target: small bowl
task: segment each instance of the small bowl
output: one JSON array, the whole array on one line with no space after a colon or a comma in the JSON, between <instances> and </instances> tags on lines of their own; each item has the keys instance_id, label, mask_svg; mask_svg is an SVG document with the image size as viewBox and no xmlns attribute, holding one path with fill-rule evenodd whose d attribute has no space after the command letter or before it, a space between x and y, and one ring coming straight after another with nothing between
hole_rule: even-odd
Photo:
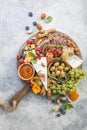
<instances>
[{"instance_id":1,"label":"small bowl","mask_svg":"<svg viewBox=\"0 0 87 130\"><path fill-rule=\"evenodd\" d=\"M21 79L26 81L31 79L34 75L35 74L35 70L33 66L29 63L25 63L21 64L18 68L18 74ZM20 71L23 66L27 66L31 67L32 71L33 71L31 76L28 78L24 78L20 73ZM26 69L25 72L26 71L29 73L28 71L30 70L27 71Z\"/></svg>"},{"instance_id":2,"label":"small bowl","mask_svg":"<svg viewBox=\"0 0 87 130\"><path fill-rule=\"evenodd\" d=\"M59 61L55 59L48 65L48 76L50 76L51 72L50 74L50 69L53 64L58 61L58 62L66 64L70 69L71 71L71 67L68 63L61 61Z\"/></svg>"}]
</instances>

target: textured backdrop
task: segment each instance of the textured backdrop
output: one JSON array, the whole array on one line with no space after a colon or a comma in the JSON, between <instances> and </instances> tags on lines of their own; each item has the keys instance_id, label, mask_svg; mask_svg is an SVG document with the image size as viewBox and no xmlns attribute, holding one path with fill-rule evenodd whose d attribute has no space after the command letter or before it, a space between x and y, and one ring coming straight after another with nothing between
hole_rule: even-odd
<instances>
[{"instance_id":1,"label":"textured backdrop","mask_svg":"<svg viewBox=\"0 0 87 130\"><path fill-rule=\"evenodd\" d=\"M51 27L56 27L56 29L65 33L69 35L75 40L79 47L81 51L83 58L83 67L87 72L87 0L0 0L0 99L8 103L8 101L14 93L15 94L21 87L22 89L23 85L17 74L16 63L16 56L19 49L24 42L29 36L28 34L27 36L25 29L24 30L25 25L29 25L33 29L36 34L37 31L38 30L34 28L31 21L36 20L43 24L44 29L53 28ZM31 93L27 94L19 105L18 109L15 111L11 113L4 111L1 107L0 110L0 130L55 130L87 130L87 78L80 83L80 84L78 88L80 95L80 97L78 101L74 102L76 108L69 111L68 111L66 115L62 116L59 118L55 117L55 113L51 111L54 106L51 102L42 97L35 95ZM40 20L40 17L39 17L42 12L46 12L47 15L51 15L53 18L53 22L49 24L45 24L44 22ZM27 15L30 10L34 13L34 17L30 18Z\"/></svg>"}]
</instances>

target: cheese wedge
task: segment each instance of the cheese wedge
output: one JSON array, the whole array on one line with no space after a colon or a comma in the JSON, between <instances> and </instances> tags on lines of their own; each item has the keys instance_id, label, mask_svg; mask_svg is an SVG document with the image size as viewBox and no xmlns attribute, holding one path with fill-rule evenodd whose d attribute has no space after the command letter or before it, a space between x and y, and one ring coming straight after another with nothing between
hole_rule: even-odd
<instances>
[{"instance_id":1,"label":"cheese wedge","mask_svg":"<svg viewBox=\"0 0 87 130\"><path fill-rule=\"evenodd\" d=\"M46 90L47 90L47 60L46 60L46 57L41 57L41 59L40 60L37 60L37 63L36 64L32 63L37 73L40 72L45 75L45 81L43 77L40 77L40 78ZM43 65L43 64L45 64ZM44 66L44 65L46 65Z\"/></svg>"},{"instance_id":2,"label":"cheese wedge","mask_svg":"<svg viewBox=\"0 0 87 130\"><path fill-rule=\"evenodd\" d=\"M74 54L74 55L68 57L67 62L67 63L71 65L72 68L76 68L82 64L83 62L83 60L78 57L78 56Z\"/></svg>"}]
</instances>

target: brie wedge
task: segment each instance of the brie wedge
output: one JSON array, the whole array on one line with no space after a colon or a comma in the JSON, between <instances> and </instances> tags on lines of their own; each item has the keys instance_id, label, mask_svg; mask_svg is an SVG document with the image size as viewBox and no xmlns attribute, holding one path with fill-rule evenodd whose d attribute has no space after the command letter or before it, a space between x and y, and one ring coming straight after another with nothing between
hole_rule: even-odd
<instances>
[{"instance_id":1,"label":"brie wedge","mask_svg":"<svg viewBox=\"0 0 87 130\"><path fill-rule=\"evenodd\" d=\"M83 61L83 60L78 57L78 56L74 54L74 55L68 57L67 62L68 63L70 64L72 68L75 68L81 65Z\"/></svg>"},{"instance_id":2,"label":"brie wedge","mask_svg":"<svg viewBox=\"0 0 87 130\"><path fill-rule=\"evenodd\" d=\"M47 90L47 62L46 57L41 57L41 59L36 61L38 62L36 64L32 63L37 73L40 72L45 75L45 81L43 77L40 77L41 80L46 90ZM43 63L44 65L45 66L42 65Z\"/></svg>"}]
</instances>

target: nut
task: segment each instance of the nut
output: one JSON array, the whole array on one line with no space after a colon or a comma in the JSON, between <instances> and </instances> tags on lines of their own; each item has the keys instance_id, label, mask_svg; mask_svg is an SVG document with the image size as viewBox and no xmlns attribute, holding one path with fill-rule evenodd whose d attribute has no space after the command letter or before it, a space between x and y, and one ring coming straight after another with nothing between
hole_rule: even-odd
<instances>
[{"instance_id":1,"label":"nut","mask_svg":"<svg viewBox=\"0 0 87 130\"><path fill-rule=\"evenodd\" d=\"M76 47L73 49L77 52L79 49L80 48Z\"/></svg>"},{"instance_id":2,"label":"nut","mask_svg":"<svg viewBox=\"0 0 87 130\"><path fill-rule=\"evenodd\" d=\"M31 49L35 49L35 44L31 44Z\"/></svg>"},{"instance_id":3,"label":"nut","mask_svg":"<svg viewBox=\"0 0 87 130\"><path fill-rule=\"evenodd\" d=\"M51 96L51 91L49 87L47 93L48 97Z\"/></svg>"},{"instance_id":4,"label":"nut","mask_svg":"<svg viewBox=\"0 0 87 130\"><path fill-rule=\"evenodd\" d=\"M37 26L38 30L42 30L42 25L38 23L37 22L36 28Z\"/></svg>"},{"instance_id":5,"label":"nut","mask_svg":"<svg viewBox=\"0 0 87 130\"><path fill-rule=\"evenodd\" d=\"M60 101L57 97L56 101L56 105L57 103L59 106L60 102Z\"/></svg>"},{"instance_id":6,"label":"nut","mask_svg":"<svg viewBox=\"0 0 87 130\"><path fill-rule=\"evenodd\" d=\"M46 64L42 62L41 61L41 65L44 67L46 67Z\"/></svg>"},{"instance_id":7,"label":"nut","mask_svg":"<svg viewBox=\"0 0 87 130\"><path fill-rule=\"evenodd\" d=\"M44 73L43 78L45 82L46 80L46 75Z\"/></svg>"},{"instance_id":8,"label":"nut","mask_svg":"<svg viewBox=\"0 0 87 130\"><path fill-rule=\"evenodd\" d=\"M41 14L41 19L44 19L46 16L46 14L44 13Z\"/></svg>"},{"instance_id":9,"label":"nut","mask_svg":"<svg viewBox=\"0 0 87 130\"><path fill-rule=\"evenodd\" d=\"M46 75L43 73L39 74L40 77L43 77L43 80L46 81Z\"/></svg>"},{"instance_id":10,"label":"nut","mask_svg":"<svg viewBox=\"0 0 87 130\"><path fill-rule=\"evenodd\" d=\"M57 31L55 30L57 29L53 28L49 30L46 31L49 33L53 33Z\"/></svg>"},{"instance_id":11,"label":"nut","mask_svg":"<svg viewBox=\"0 0 87 130\"><path fill-rule=\"evenodd\" d=\"M78 51L74 53L79 56L80 54L80 52Z\"/></svg>"},{"instance_id":12,"label":"nut","mask_svg":"<svg viewBox=\"0 0 87 130\"><path fill-rule=\"evenodd\" d=\"M32 34L33 32L34 31L29 29L27 32L28 34Z\"/></svg>"},{"instance_id":13,"label":"nut","mask_svg":"<svg viewBox=\"0 0 87 130\"><path fill-rule=\"evenodd\" d=\"M45 33L45 30L40 30L39 33Z\"/></svg>"},{"instance_id":14,"label":"nut","mask_svg":"<svg viewBox=\"0 0 87 130\"><path fill-rule=\"evenodd\" d=\"M40 93L40 94L44 96L46 95L46 91L43 85Z\"/></svg>"},{"instance_id":15,"label":"nut","mask_svg":"<svg viewBox=\"0 0 87 130\"><path fill-rule=\"evenodd\" d=\"M33 40L34 40L37 38L35 37L30 38Z\"/></svg>"},{"instance_id":16,"label":"nut","mask_svg":"<svg viewBox=\"0 0 87 130\"><path fill-rule=\"evenodd\" d=\"M25 46L25 51L27 51L29 47L27 46Z\"/></svg>"},{"instance_id":17,"label":"nut","mask_svg":"<svg viewBox=\"0 0 87 130\"><path fill-rule=\"evenodd\" d=\"M40 38L46 37L44 36L48 36L49 33L53 33L56 32L56 29L54 28L51 29L46 31L44 30L42 34L40 32L38 36Z\"/></svg>"},{"instance_id":18,"label":"nut","mask_svg":"<svg viewBox=\"0 0 87 130\"><path fill-rule=\"evenodd\" d=\"M38 73L38 75L41 75L41 70L39 70Z\"/></svg>"},{"instance_id":19,"label":"nut","mask_svg":"<svg viewBox=\"0 0 87 130\"><path fill-rule=\"evenodd\" d=\"M55 80L51 79L50 82L54 84L58 84L57 83Z\"/></svg>"},{"instance_id":20,"label":"nut","mask_svg":"<svg viewBox=\"0 0 87 130\"><path fill-rule=\"evenodd\" d=\"M24 55L27 55L27 52L29 51L24 51Z\"/></svg>"},{"instance_id":21,"label":"nut","mask_svg":"<svg viewBox=\"0 0 87 130\"><path fill-rule=\"evenodd\" d=\"M68 99L68 100L71 104L72 100L69 98Z\"/></svg>"},{"instance_id":22,"label":"nut","mask_svg":"<svg viewBox=\"0 0 87 130\"><path fill-rule=\"evenodd\" d=\"M35 41L35 45L38 46L42 41L42 39L38 39L40 40Z\"/></svg>"}]
</instances>

